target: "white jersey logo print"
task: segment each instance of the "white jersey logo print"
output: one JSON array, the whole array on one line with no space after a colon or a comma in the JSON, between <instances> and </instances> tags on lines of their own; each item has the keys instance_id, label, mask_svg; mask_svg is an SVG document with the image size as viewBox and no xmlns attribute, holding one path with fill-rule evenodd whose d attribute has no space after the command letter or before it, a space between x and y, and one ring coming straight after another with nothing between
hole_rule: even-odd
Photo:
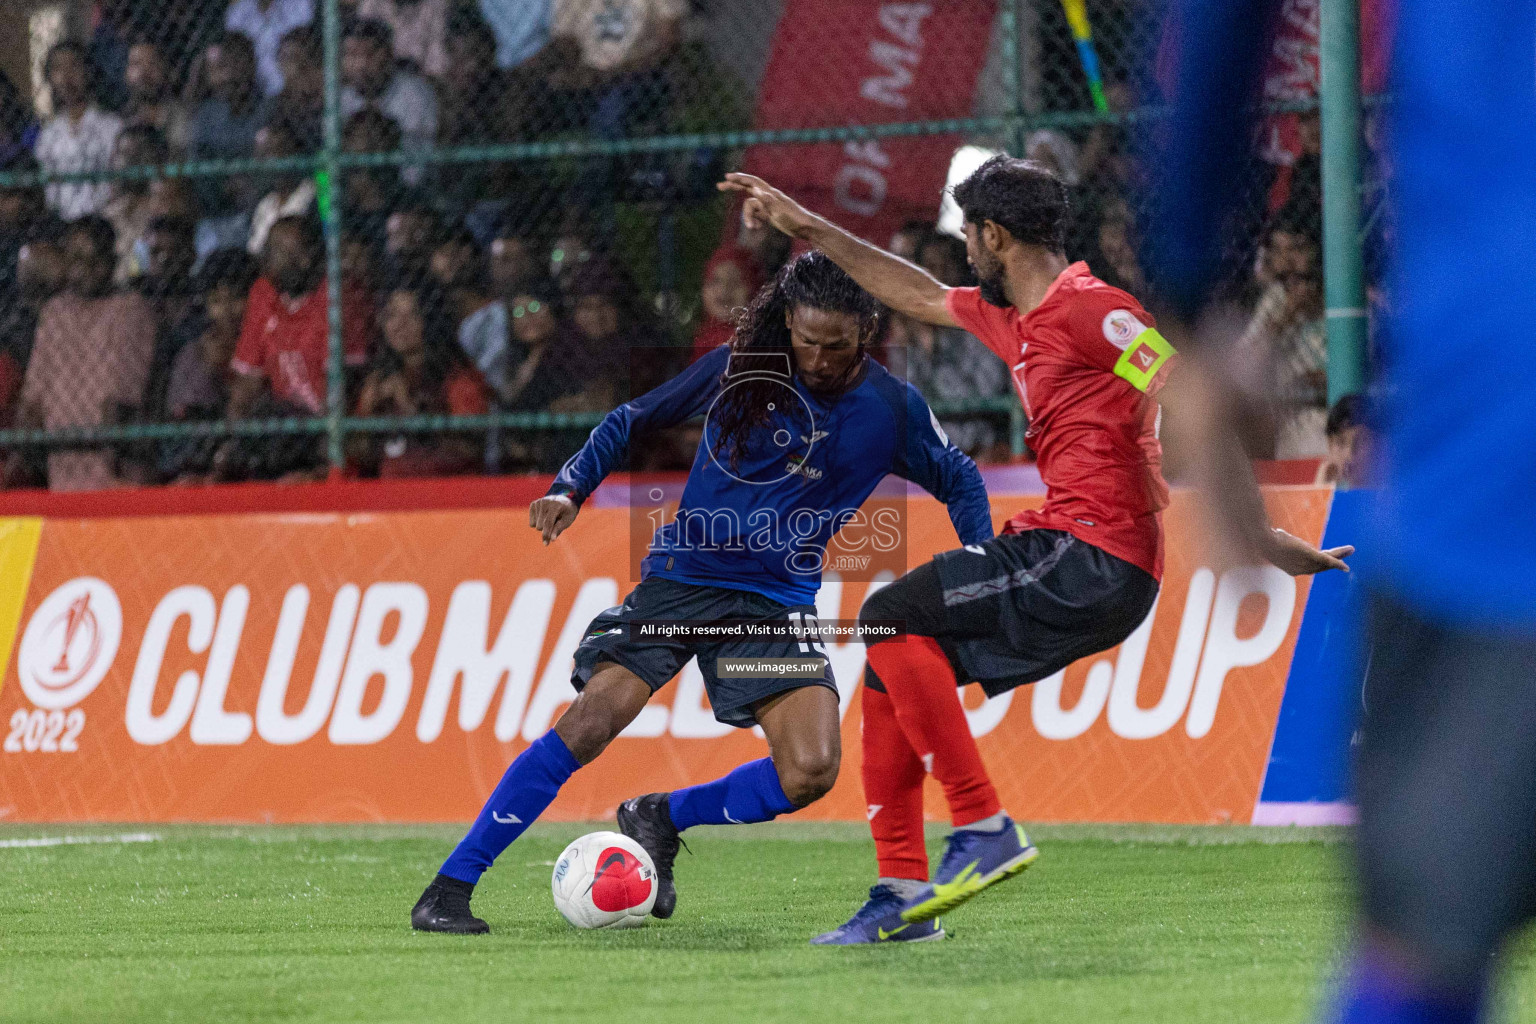
<instances>
[{"instance_id":1,"label":"white jersey logo print","mask_svg":"<svg viewBox=\"0 0 1536 1024\"><path fill-rule=\"evenodd\" d=\"M523 821L514 814L510 814L504 817L493 811L492 816L495 821L502 824L519 824Z\"/></svg>"},{"instance_id":2,"label":"white jersey logo print","mask_svg":"<svg viewBox=\"0 0 1536 1024\"><path fill-rule=\"evenodd\" d=\"M728 808L722 806L722 814L727 822L737 824L743 824L746 823L734 818L729 813Z\"/></svg>"},{"instance_id":3,"label":"white jersey logo print","mask_svg":"<svg viewBox=\"0 0 1536 1024\"><path fill-rule=\"evenodd\" d=\"M872 821L873 819L883 807L883 805L875 804L869 804L867 807L867 820Z\"/></svg>"}]
</instances>

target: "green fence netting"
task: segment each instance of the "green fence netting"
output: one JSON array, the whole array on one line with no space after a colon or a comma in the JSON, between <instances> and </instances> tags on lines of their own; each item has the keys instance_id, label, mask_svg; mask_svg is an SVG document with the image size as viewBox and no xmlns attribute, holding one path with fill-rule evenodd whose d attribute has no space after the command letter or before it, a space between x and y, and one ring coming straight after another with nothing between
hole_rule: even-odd
<instances>
[{"instance_id":1,"label":"green fence netting","mask_svg":"<svg viewBox=\"0 0 1536 1024\"><path fill-rule=\"evenodd\" d=\"M0 78L0 440L7 486L94 487L130 483L484 472L553 471L608 409L684 367L698 350L729 336L728 317L790 255L787 240L741 229L734 206L713 187L727 169L759 172L878 243L895 247L952 285L968 282L964 249L939 209L945 179L989 151L1014 151L1051 164L1071 186L1075 213L1068 255L1142 296L1141 229L1153 185L1138 151L1164 105L1159 70L1178 37L1157 0L354 0L66 0L2 5L0 37L18 40ZM1233 227L1229 299L1252 318L1253 369L1273 401L1254 445L1282 455L1305 451L1324 398L1316 84L1290 64L1272 76L1271 105L1244 214ZM998 459L1025 453L1024 421L1006 372L973 372L974 341L889 317L879 356L915 382L971 454ZM634 453L636 468L686 469L688 445L657 443Z\"/></svg>"}]
</instances>

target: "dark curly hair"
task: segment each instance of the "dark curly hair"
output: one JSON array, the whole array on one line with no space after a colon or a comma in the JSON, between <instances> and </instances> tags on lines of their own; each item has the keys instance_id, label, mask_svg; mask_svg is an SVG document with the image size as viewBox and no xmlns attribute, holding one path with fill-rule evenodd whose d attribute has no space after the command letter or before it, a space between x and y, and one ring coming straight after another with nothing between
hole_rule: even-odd
<instances>
[{"instance_id":1,"label":"dark curly hair","mask_svg":"<svg viewBox=\"0 0 1536 1024\"><path fill-rule=\"evenodd\" d=\"M998 155L988 160L963 182L953 188L953 195L967 222L980 226L989 220L1008 230L1016 241L1045 248L1054 253L1063 253L1071 208L1067 186L1055 173L1039 162Z\"/></svg>"},{"instance_id":2,"label":"dark curly hair","mask_svg":"<svg viewBox=\"0 0 1536 1024\"><path fill-rule=\"evenodd\" d=\"M752 431L769 423L774 390L783 385L782 366L794 367L791 337L786 314L797 307L854 315L859 325L859 353L835 387L839 391L859 374L869 342L877 335L882 306L831 259L819 251L810 251L787 263L771 283L764 286L737 319L727 377L750 375L724 390L712 418L715 435L713 445L716 458L725 458L734 470L745 451Z\"/></svg>"}]
</instances>

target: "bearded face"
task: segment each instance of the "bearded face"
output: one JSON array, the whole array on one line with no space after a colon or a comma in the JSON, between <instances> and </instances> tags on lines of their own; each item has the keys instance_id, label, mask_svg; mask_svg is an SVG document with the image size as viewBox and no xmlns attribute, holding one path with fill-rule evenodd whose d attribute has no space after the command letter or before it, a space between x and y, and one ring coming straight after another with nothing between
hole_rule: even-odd
<instances>
[{"instance_id":1,"label":"bearded face","mask_svg":"<svg viewBox=\"0 0 1536 1024\"><path fill-rule=\"evenodd\" d=\"M980 294L983 300L995 306L1002 308L1007 308L1011 305L1004 289L1004 277L1001 264L999 261L990 273L977 269Z\"/></svg>"},{"instance_id":2,"label":"bearded face","mask_svg":"<svg viewBox=\"0 0 1536 1024\"><path fill-rule=\"evenodd\" d=\"M1004 289L1004 269L1001 259L982 243L980 227L968 221L965 228L968 261L977 276L981 296L987 303L1006 309L1010 304Z\"/></svg>"}]
</instances>

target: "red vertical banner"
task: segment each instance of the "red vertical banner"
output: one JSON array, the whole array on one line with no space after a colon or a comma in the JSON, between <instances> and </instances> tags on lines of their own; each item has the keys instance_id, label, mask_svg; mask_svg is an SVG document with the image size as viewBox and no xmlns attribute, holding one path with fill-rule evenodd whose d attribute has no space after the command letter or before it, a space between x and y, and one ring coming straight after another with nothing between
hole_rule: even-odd
<instances>
[{"instance_id":1,"label":"red vertical banner","mask_svg":"<svg viewBox=\"0 0 1536 1024\"><path fill-rule=\"evenodd\" d=\"M1317 97L1320 83L1320 0L1283 0L1276 13L1272 39L1263 74L1263 97L1266 102L1281 103L1303 101ZM1395 0L1360 0L1360 50L1361 90L1367 96L1386 91L1391 55L1392 34L1396 11ZM1270 162L1288 167L1301 152L1296 113L1285 113L1268 117L1260 143L1260 155ZM1171 96L1182 27L1173 16L1165 21L1156 61L1158 82L1166 96Z\"/></svg>"},{"instance_id":2,"label":"red vertical banner","mask_svg":"<svg viewBox=\"0 0 1536 1024\"><path fill-rule=\"evenodd\" d=\"M767 129L868 125L969 117L972 111L978 77L985 64L996 6L994 0L933 0L921 3L896 3L873 0L788 0L774 36L771 54L760 90L754 126ZM815 145L753 146L744 167L790 193L810 208L862 236L881 243L907 219L935 219L951 155L964 140L954 135L897 137Z\"/></svg>"}]
</instances>

